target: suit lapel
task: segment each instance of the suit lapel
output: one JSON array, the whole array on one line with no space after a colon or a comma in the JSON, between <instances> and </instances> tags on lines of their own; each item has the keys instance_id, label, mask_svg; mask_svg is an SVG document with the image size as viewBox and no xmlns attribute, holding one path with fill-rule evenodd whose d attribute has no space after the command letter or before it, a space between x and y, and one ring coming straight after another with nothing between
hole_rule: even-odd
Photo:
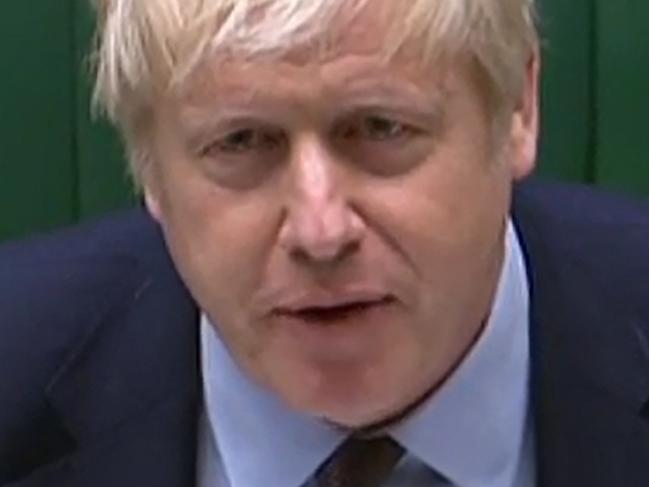
<instances>
[{"instance_id":1,"label":"suit lapel","mask_svg":"<svg viewBox=\"0 0 649 487\"><path fill-rule=\"evenodd\" d=\"M531 291L532 400L536 421L538 487L612 486L637 487L646 486L649 476L649 427L643 413L649 392L649 359L646 347L649 325L646 313L640 305L633 309L634 299L618 299L619 290L608 289L609 282L620 282L613 265L610 271L598 258L598 249L581 247L588 239L575 228L554 228L552 235L557 237L548 245L547 230L539 226L540 219L518 204L516 219L525 251Z\"/></svg>"},{"instance_id":2,"label":"suit lapel","mask_svg":"<svg viewBox=\"0 0 649 487\"><path fill-rule=\"evenodd\" d=\"M89 329L84 341L70 355L48 389L50 405L77 445L55 463L39 470L10 487L49 487L57 484L72 487L113 487L117 485L154 485L158 487L169 487L194 485L197 411L201 395L198 368L198 318L196 308L174 270L157 234L155 248L147 248L128 277L123 274L106 289L110 305L97 309L101 317Z\"/></svg>"},{"instance_id":3,"label":"suit lapel","mask_svg":"<svg viewBox=\"0 0 649 487\"><path fill-rule=\"evenodd\" d=\"M15 483L8 484L7 487L50 487L54 486L77 487L151 486L170 487L185 487L194 485L196 436L195 421L195 403L184 398L171 397L152 405L152 409L128 418L114 430L98 434L55 463L36 471L28 477Z\"/></svg>"},{"instance_id":4,"label":"suit lapel","mask_svg":"<svg viewBox=\"0 0 649 487\"><path fill-rule=\"evenodd\" d=\"M542 297L533 298L537 302L532 310L533 388L533 402L536 414L537 464L541 487L604 486L645 486L649 475L649 426L641 413L649 387L640 371L647 371L645 358L638 348L633 324L629 322L616 322L615 316L599 314L595 302L585 311L569 305L570 297L563 295L541 305ZM575 324L583 324L583 330L576 329ZM618 334L607 336L616 327Z\"/></svg>"}]
</instances>

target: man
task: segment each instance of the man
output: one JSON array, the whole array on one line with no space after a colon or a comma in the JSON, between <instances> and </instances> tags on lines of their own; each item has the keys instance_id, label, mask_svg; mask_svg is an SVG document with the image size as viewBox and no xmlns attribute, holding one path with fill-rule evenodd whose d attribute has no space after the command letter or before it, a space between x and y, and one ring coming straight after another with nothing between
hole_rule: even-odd
<instances>
[{"instance_id":1,"label":"man","mask_svg":"<svg viewBox=\"0 0 649 487\"><path fill-rule=\"evenodd\" d=\"M533 170L536 153L539 58L530 0L393 1L389 0L156 0L105 0L99 3L97 98L122 131L148 207L48 238L6 246L0 253L0 485L13 487L78 486L216 486L220 487L405 486L505 487L649 486L649 431L646 402L649 395L648 214L644 205L579 189L520 182Z\"/></svg>"}]
</instances>

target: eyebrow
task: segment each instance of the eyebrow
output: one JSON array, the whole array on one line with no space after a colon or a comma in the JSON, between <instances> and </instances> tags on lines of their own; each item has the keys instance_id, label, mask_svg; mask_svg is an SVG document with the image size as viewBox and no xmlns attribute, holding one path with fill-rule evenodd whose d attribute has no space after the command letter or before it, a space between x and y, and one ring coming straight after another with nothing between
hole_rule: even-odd
<instances>
[{"instance_id":1,"label":"eyebrow","mask_svg":"<svg viewBox=\"0 0 649 487\"><path fill-rule=\"evenodd\" d=\"M324 86L320 94L313 97L336 100L341 107L328 113L332 122L342 118L364 112L379 111L398 113L407 113L430 125L438 125L444 120L448 99L447 92L436 83L435 88L428 92L423 91L407 80L396 78L361 76L350 76L348 82L341 86ZM217 91L211 96L215 99L201 103L196 101L180 104L179 117L180 127L188 140L198 140L229 124L233 125L244 124L248 121L252 124L272 124L278 113L284 109L289 112L286 101L292 96L284 91L278 98L263 88L242 84L228 86L227 93L224 97L219 96ZM272 114L264 118L264 112Z\"/></svg>"},{"instance_id":2,"label":"eyebrow","mask_svg":"<svg viewBox=\"0 0 649 487\"><path fill-rule=\"evenodd\" d=\"M390 106L409 112L434 112L439 116L443 111L449 97L445 95L447 90L424 92L413 88L404 93L405 85L383 80L370 81L360 80L345 87L335 98L353 108L382 108L385 104L386 100L390 100Z\"/></svg>"},{"instance_id":3,"label":"eyebrow","mask_svg":"<svg viewBox=\"0 0 649 487\"><path fill-rule=\"evenodd\" d=\"M245 127L247 125L255 125L257 126L265 124L263 118L257 113L235 110L226 109L217 116L212 112L198 112L191 115L187 114L181 114L179 126L182 137L186 144L191 147L202 144L206 142L217 133L226 129L233 129L237 126ZM268 119L268 125L273 123Z\"/></svg>"},{"instance_id":4,"label":"eyebrow","mask_svg":"<svg viewBox=\"0 0 649 487\"><path fill-rule=\"evenodd\" d=\"M405 93L409 96L415 98L442 98L448 93L441 83L437 83L431 82L431 90L425 92L414 86L414 83L406 78L400 78L380 75L376 77L363 76L355 77L351 77L344 82L344 91L351 93L365 93L372 92L391 96L396 95L401 96Z\"/></svg>"}]
</instances>

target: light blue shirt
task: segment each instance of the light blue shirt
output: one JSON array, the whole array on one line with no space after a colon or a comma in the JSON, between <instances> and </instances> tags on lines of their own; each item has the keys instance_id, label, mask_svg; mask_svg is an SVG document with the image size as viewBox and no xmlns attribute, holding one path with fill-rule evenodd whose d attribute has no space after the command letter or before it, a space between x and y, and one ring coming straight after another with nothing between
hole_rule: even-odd
<instances>
[{"instance_id":1,"label":"light blue shirt","mask_svg":"<svg viewBox=\"0 0 649 487\"><path fill-rule=\"evenodd\" d=\"M387 431L407 450L387 482L385 487L431 487L534 487L535 481L533 429L529 401L528 288L522 252L511 222L505 238L506 250L497 291L490 318L480 338L447 382L410 416ZM321 420L290 409L269 391L256 384L239 369L213 327L204 315L201 325L202 367L205 396L205 410L199 431L198 487L313 487L313 473L345 439L344 434Z\"/></svg>"}]
</instances>

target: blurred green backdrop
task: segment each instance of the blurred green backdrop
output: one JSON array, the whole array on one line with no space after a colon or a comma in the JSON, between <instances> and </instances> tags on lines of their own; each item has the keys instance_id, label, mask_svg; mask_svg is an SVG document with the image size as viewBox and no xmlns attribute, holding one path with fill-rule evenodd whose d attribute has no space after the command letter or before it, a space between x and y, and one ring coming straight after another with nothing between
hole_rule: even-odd
<instances>
[{"instance_id":1,"label":"blurred green backdrop","mask_svg":"<svg viewBox=\"0 0 649 487\"><path fill-rule=\"evenodd\" d=\"M6 3L0 20L0 239L19 236L75 222L109 210L132 205L134 200L126 174L123 154L116 135L105 123L92 121L89 112L89 81L86 57L93 31L89 0L34 0ZM592 183L618 190L649 195L649 34L649 0L543 0L540 5L544 38L543 123L540 165L539 172L550 177Z\"/></svg>"}]
</instances>

